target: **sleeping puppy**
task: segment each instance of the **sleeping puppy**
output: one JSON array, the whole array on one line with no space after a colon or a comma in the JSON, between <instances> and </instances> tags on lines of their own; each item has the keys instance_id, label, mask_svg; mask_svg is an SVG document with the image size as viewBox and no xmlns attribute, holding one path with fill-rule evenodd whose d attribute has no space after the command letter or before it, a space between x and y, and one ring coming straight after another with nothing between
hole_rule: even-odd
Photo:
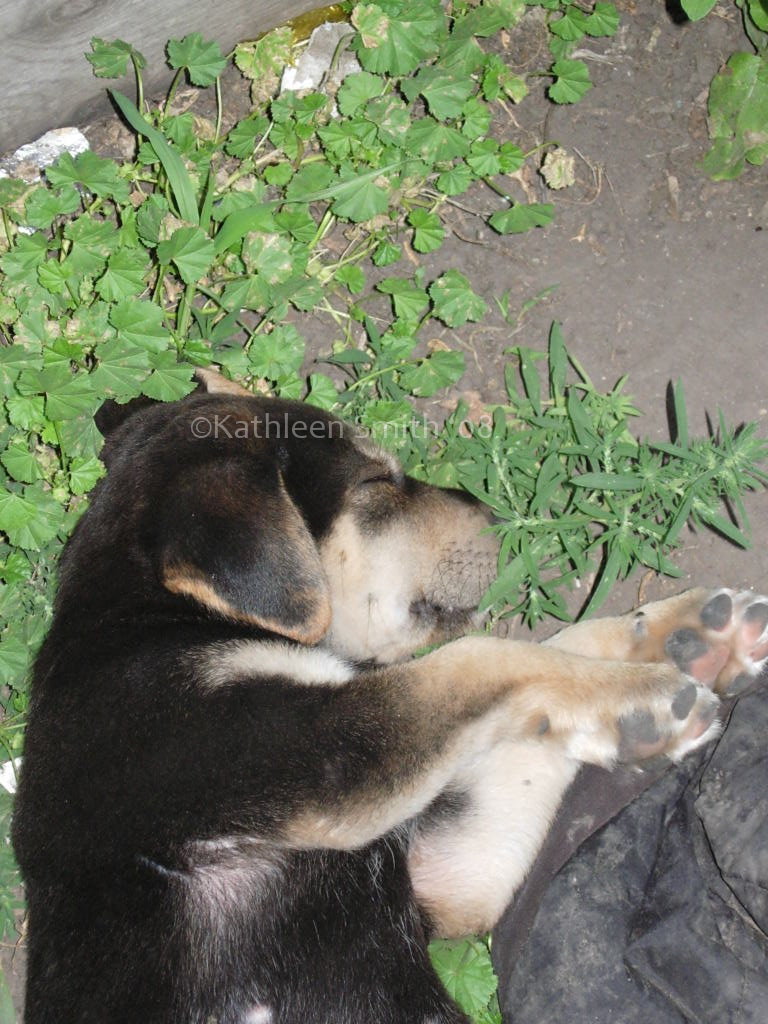
<instances>
[{"instance_id":1,"label":"sleeping puppy","mask_svg":"<svg viewBox=\"0 0 768 1024\"><path fill-rule=\"evenodd\" d=\"M665 753L677 759L717 733L717 694L755 674L767 652L768 603L748 595L695 591L626 617L573 626L546 647L467 635L414 660L413 652L477 628L476 604L494 575L497 549L486 511L467 495L426 486L404 476L395 460L322 411L297 403L255 397L205 373L208 390L177 403L122 410L110 425L105 457L109 470L63 555L55 619L37 662L13 838L30 902L27 1024L457 1024L466 1019L442 988L427 958L428 938L490 928L525 875L564 791L581 761L606 765Z\"/></svg>"}]
</instances>

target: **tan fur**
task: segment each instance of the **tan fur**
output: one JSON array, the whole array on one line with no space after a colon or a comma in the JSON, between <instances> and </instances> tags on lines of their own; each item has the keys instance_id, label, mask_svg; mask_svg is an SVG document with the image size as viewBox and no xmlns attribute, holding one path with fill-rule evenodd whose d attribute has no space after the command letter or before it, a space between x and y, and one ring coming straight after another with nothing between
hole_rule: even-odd
<instances>
[{"instance_id":1,"label":"tan fur","mask_svg":"<svg viewBox=\"0 0 768 1024\"><path fill-rule=\"evenodd\" d=\"M330 606L325 602L319 605L314 616L303 621L294 627L288 626L285 622L266 616L249 615L234 607L220 595L216 591L208 578L192 566L173 566L166 569L163 576L163 584L170 592L184 595L231 619L259 626L303 644L313 644L319 642L327 631L330 621Z\"/></svg>"},{"instance_id":2,"label":"tan fur","mask_svg":"<svg viewBox=\"0 0 768 1024\"><path fill-rule=\"evenodd\" d=\"M230 395L251 397L251 393L239 384L226 378L218 371L211 368L197 368L195 372L194 376L203 384L207 392L213 394L230 394Z\"/></svg>"}]
</instances>

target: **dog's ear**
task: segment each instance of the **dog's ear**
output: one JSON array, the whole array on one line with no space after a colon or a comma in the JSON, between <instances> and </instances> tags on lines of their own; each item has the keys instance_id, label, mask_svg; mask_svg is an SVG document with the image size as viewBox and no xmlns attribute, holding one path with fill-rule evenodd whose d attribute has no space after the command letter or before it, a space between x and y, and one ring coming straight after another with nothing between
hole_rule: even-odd
<instances>
[{"instance_id":1,"label":"dog's ear","mask_svg":"<svg viewBox=\"0 0 768 1024\"><path fill-rule=\"evenodd\" d=\"M243 462L213 460L175 481L160 516L159 546L161 582L171 592L186 596L215 613L265 629L304 644L318 643L330 626L331 612L329 588L314 540L274 466L266 464L259 467Z\"/></svg>"},{"instance_id":2,"label":"dog's ear","mask_svg":"<svg viewBox=\"0 0 768 1024\"><path fill-rule=\"evenodd\" d=\"M212 394L227 394L252 397L251 392L239 384L224 377L213 367L195 369L194 375L201 389Z\"/></svg>"}]
</instances>

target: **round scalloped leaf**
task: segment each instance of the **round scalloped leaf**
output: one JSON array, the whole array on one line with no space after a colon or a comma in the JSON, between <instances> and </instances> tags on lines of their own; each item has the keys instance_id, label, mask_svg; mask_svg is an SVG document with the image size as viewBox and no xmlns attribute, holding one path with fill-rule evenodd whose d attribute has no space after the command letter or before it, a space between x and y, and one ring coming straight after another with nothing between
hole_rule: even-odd
<instances>
[{"instance_id":1,"label":"round scalloped leaf","mask_svg":"<svg viewBox=\"0 0 768 1024\"><path fill-rule=\"evenodd\" d=\"M452 268L443 274L429 287L429 294L434 304L434 316L441 320L449 327L458 327L469 321L479 321L487 311L487 303L473 291L467 278Z\"/></svg>"},{"instance_id":2,"label":"round scalloped leaf","mask_svg":"<svg viewBox=\"0 0 768 1024\"><path fill-rule=\"evenodd\" d=\"M535 227L545 226L552 221L554 214L554 208L552 204L542 204L534 203L530 204L518 203L505 210L498 211L489 218L489 224L497 231L502 234L523 233Z\"/></svg>"},{"instance_id":3,"label":"round scalloped leaf","mask_svg":"<svg viewBox=\"0 0 768 1024\"><path fill-rule=\"evenodd\" d=\"M174 264L184 282L188 284L195 283L205 276L210 268L215 256L214 243L200 227L181 227L175 231L167 241L159 243L157 249L158 258L165 265Z\"/></svg>"},{"instance_id":4,"label":"round scalloped leaf","mask_svg":"<svg viewBox=\"0 0 768 1024\"><path fill-rule=\"evenodd\" d=\"M352 21L358 32L353 47L364 70L398 76L409 74L422 63L435 55L446 33L445 17L438 0L422 0L418 5L402 0L380 0L377 4L361 4L353 10Z\"/></svg>"},{"instance_id":5,"label":"round scalloped leaf","mask_svg":"<svg viewBox=\"0 0 768 1024\"><path fill-rule=\"evenodd\" d=\"M592 86L587 67L584 61L564 58L555 62L552 67L552 73L556 76L556 80L549 89L549 95L552 100L560 104L576 103Z\"/></svg>"},{"instance_id":6,"label":"round scalloped leaf","mask_svg":"<svg viewBox=\"0 0 768 1024\"><path fill-rule=\"evenodd\" d=\"M227 61L222 55L219 45L215 42L205 41L200 33L192 33L179 40L170 40L167 46L168 63L175 68L186 68L193 84L202 87L212 86L226 66Z\"/></svg>"}]
</instances>

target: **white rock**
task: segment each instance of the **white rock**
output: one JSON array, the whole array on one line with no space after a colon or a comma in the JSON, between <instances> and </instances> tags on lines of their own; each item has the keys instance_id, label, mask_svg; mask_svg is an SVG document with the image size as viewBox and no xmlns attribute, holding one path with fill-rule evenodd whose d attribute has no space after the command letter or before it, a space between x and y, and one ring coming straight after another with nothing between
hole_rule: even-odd
<instances>
[{"instance_id":1,"label":"white rock","mask_svg":"<svg viewBox=\"0 0 768 1024\"><path fill-rule=\"evenodd\" d=\"M345 36L350 36L353 30L349 24L344 22L320 24L313 32L306 47L296 65L285 69L281 84L281 91L317 90L326 83L326 75L331 84L338 86L348 74L362 70L353 52L347 49L342 50L336 63L332 66L339 44Z\"/></svg>"},{"instance_id":2,"label":"white rock","mask_svg":"<svg viewBox=\"0 0 768 1024\"><path fill-rule=\"evenodd\" d=\"M0 176L18 176L29 181L37 180L40 174L34 174L33 169L41 170L52 164L68 151L74 157L90 148L88 141L81 131L75 127L65 127L49 131L38 139L21 147L3 161L0 170Z\"/></svg>"}]
</instances>

